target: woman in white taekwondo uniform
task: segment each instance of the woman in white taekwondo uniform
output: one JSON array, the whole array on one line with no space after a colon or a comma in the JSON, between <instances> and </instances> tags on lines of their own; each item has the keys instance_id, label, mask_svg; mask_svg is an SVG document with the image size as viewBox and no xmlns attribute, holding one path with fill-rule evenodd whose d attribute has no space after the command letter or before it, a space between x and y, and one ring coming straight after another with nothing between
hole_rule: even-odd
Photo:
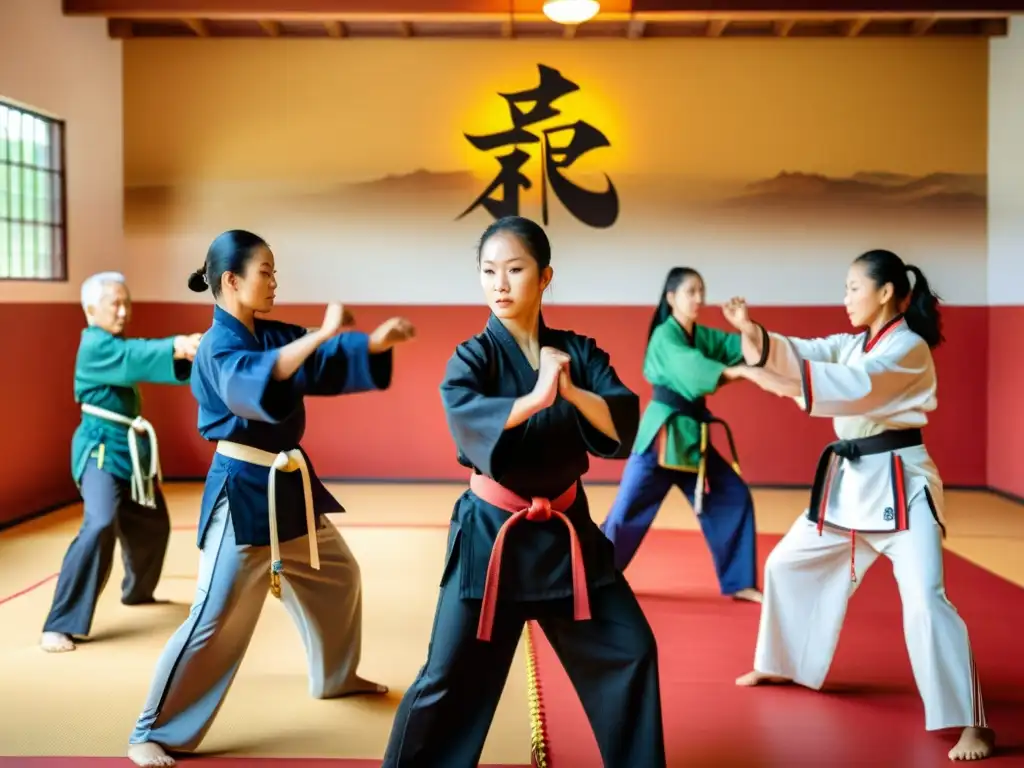
<instances>
[{"instance_id":1,"label":"woman in white taekwondo uniform","mask_svg":"<svg viewBox=\"0 0 1024 768\"><path fill-rule=\"evenodd\" d=\"M827 446L819 461L808 507L768 557L764 582L764 596L753 671L737 679L737 685L792 682L817 690L823 685L835 651L848 602L862 576L881 554L891 559L903 605L905 639L916 683L924 704L926 730L962 728L960 739L948 755L953 760L978 760L991 755L995 737L987 723L966 625L946 596L943 572L943 488L941 478L923 443L921 431L937 404L937 381L931 352L942 340L938 302L921 271L887 250L872 250L854 260L847 277L845 305L852 325L868 331L808 340L768 334L769 356L765 368L742 368L743 375L766 391L795 399L810 416L833 418L838 441ZM741 311L734 322L741 331L752 321ZM748 334L743 343L754 346L763 343L759 334Z\"/></svg>"}]
</instances>

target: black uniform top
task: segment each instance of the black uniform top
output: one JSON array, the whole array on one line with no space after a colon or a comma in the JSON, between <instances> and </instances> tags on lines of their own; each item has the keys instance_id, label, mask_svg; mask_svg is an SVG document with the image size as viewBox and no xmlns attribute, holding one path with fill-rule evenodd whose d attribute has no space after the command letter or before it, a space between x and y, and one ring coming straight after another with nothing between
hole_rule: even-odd
<instances>
[{"instance_id":1,"label":"black uniform top","mask_svg":"<svg viewBox=\"0 0 1024 768\"><path fill-rule=\"evenodd\" d=\"M440 388L448 424L457 447L459 463L490 477L525 499L538 495L552 499L579 482L577 500L566 513L579 535L589 586L609 585L615 578L613 547L591 518L580 478L589 468L589 454L604 458L627 458L637 431L640 413L639 398L620 381L607 354L590 338L540 324L540 345L554 347L571 356L571 378L576 386L603 397L608 406L620 440L614 441L592 426L575 407L559 396L553 404L512 429L503 429L515 399L531 393L539 377L510 333L492 314L484 331L459 345L449 362ZM555 518L545 522L523 521L510 529L505 540L499 600L544 600L569 596L573 593L569 534L563 522ZM458 574L461 598L482 598L489 556L497 533L510 514L483 501L469 490L458 499L452 517L445 576Z\"/></svg>"}]
</instances>

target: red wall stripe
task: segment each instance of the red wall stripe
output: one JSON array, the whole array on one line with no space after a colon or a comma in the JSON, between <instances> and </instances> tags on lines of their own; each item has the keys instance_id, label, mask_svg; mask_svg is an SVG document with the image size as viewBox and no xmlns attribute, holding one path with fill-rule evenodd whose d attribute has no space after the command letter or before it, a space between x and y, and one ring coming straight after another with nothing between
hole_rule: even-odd
<instances>
[{"instance_id":1,"label":"red wall stripe","mask_svg":"<svg viewBox=\"0 0 1024 768\"><path fill-rule=\"evenodd\" d=\"M372 307L354 307L359 327L368 329L393 314L402 313L418 324L419 339L399 351L394 385L389 392L308 401L309 425L304 443L322 477L395 480L465 479L466 471L456 463L437 390L445 364L457 343L484 328L486 308L469 306ZM69 441L78 416L72 400L72 370L82 319L78 306L67 304L0 304L0 322L9 330L0 347L14 374L0 377L0 401L8 440L0 486L0 521L14 519L76 496L69 474ZM947 485L996 486L1024 495L1015 468L1024 458L1024 437L1010 425L1024 423L1010 391L1020 378L1011 343L1020 337L1012 329L1024 330L1024 309L1000 312L996 341L1003 353L989 355L989 307L946 307L945 313L946 344L935 353L939 376L939 408L925 436ZM739 382L710 399L711 408L732 424L746 479L753 484L809 484L821 446L834 438L829 420L806 417L792 401L781 400ZM647 401L651 390L642 378L641 366L650 308L611 306L553 306L544 312L548 323L592 335L609 351L621 377ZM158 429L165 476L204 476L213 449L197 436L195 405L188 388L144 386L145 413ZM139 303L130 331L137 336L153 336L204 330L213 310L206 304ZM810 337L847 328L841 307L757 307L752 314L771 330ZM274 316L308 325L320 322L322 306L286 306ZM624 464L595 459L588 480L617 482ZM987 424L986 400L997 402L999 413ZM990 470L985 463L988 450L1000 453ZM709 310L708 322L722 325L717 310ZM998 383L985 374L992 363Z\"/></svg>"}]
</instances>

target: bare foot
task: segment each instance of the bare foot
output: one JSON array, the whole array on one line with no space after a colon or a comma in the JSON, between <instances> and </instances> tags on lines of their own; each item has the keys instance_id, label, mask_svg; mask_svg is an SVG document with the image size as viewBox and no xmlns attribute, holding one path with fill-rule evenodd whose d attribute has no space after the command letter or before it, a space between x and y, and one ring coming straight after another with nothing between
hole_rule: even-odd
<instances>
[{"instance_id":1,"label":"bare foot","mask_svg":"<svg viewBox=\"0 0 1024 768\"><path fill-rule=\"evenodd\" d=\"M744 600L756 603L762 603L763 597L762 593L755 588L745 588L733 594L732 598L736 600Z\"/></svg>"},{"instance_id":2,"label":"bare foot","mask_svg":"<svg viewBox=\"0 0 1024 768\"><path fill-rule=\"evenodd\" d=\"M752 671L736 679L735 684L742 687L750 687L767 684L787 684L793 682L786 678L778 676L767 675L756 671Z\"/></svg>"},{"instance_id":3,"label":"bare foot","mask_svg":"<svg viewBox=\"0 0 1024 768\"><path fill-rule=\"evenodd\" d=\"M338 698L357 695L365 695L369 694L378 695L388 694L389 690L387 686L357 677L351 684L340 692L337 696Z\"/></svg>"},{"instance_id":4,"label":"bare foot","mask_svg":"<svg viewBox=\"0 0 1024 768\"><path fill-rule=\"evenodd\" d=\"M995 733L990 729L986 728L966 727L963 731L959 740L948 754L950 761L971 761L984 759L990 757L995 745Z\"/></svg>"},{"instance_id":5,"label":"bare foot","mask_svg":"<svg viewBox=\"0 0 1024 768\"><path fill-rule=\"evenodd\" d=\"M127 753L127 757L138 766L145 768L153 768L165 766L174 766L177 762L168 755L159 744L152 742L145 742L138 744L130 744Z\"/></svg>"},{"instance_id":6,"label":"bare foot","mask_svg":"<svg viewBox=\"0 0 1024 768\"><path fill-rule=\"evenodd\" d=\"M75 650L76 646L71 637L67 634L56 632L44 632L41 639L40 646L43 650L49 653L61 653Z\"/></svg>"}]
</instances>

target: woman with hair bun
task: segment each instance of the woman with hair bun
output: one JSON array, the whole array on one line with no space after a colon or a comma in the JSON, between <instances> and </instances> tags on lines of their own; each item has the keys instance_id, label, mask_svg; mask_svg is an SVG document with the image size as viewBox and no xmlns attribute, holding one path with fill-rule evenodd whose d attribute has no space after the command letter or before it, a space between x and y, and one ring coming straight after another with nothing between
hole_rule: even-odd
<instances>
[{"instance_id":1,"label":"woman with hair bun","mask_svg":"<svg viewBox=\"0 0 1024 768\"><path fill-rule=\"evenodd\" d=\"M770 393L795 399L810 417L832 418L839 441L827 445L819 461L807 513L799 518L769 556L765 568L763 605L752 671L736 680L739 686L792 682L817 690L823 685L834 655L849 600L863 575L881 554L891 560L903 605L905 643L924 708L926 730L962 728L959 741L948 753L952 761L988 758L993 750L994 733L988 726L967 627L946 595L943 570L943 483L923 441L922 430L936 406L937 379L931 351L943 341L938 302L921 270L886 250L871 250L858 257L848 269L845 304L852 327L864 330L808 340L771 334L767 367L742 369L742 375ZM746 311L739 311L730 318L741 332L752 327Z\"/></svg>"},{"instance_id":2,"label":"woman with hair bun","mask_svg":"<svg viewBox=\"0 0 1024 768\"><path fill-rule=\"evenodd\" d=\"M281 599L303 637L307 652L310 695L317 698L386 693L387 687L358 677L361 642L361 590L359 566L340 534L325 514L345 511L316 476L308 458L299 445L305 426L304 398L387 389L391 382L393 346L414 336L413 326L401 317L388 320L369 335L349 329L353 317L338 303L328 304L321 327L315 330L257 317L272 310L277 286L274 255L260 236L233 229L218 236L210 247L204 265L189 277L189 288L200 293L210 288L216 302L212 326L202 338L195 359L190 386L198 404L198 429L203 438L218 444L204 487L198 534L201 553L196 595L188 618L169 640L159 660L145 706L129 741L128 757L141 766L173 766L169 752L194 752L210 728L243 659L268 592Z\"/></svg>"}]
</instances>

